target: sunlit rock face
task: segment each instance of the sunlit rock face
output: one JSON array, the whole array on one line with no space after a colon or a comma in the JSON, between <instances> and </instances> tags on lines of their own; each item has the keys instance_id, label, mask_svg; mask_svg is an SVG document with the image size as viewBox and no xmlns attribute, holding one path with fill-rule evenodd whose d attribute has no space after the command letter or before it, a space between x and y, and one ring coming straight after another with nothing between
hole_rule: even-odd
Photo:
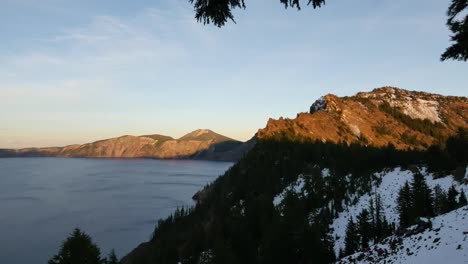
<instances>
[{"instance_id":1,"label":"sunlit rock face","mask_svg":"<svg viewBox=\"0 0 468 264\"><path fill-rule=\"evenodd\" d=\"M295 119L282 118L278 120L270 119L264 129L260 129L258 133L258 140L280 138L286 138L292 140L316 140L334 142L356 143L380 147L392 144L399 149L424 149L457 132L460 127L468 127L468 98L462 97L446 96L421 92L409 91L392 87L375 88L372 92L363 92L347 97L340 97L330 94L321 97L312 104L309 113L299 113Z\"/></svg>"}]
</instances>

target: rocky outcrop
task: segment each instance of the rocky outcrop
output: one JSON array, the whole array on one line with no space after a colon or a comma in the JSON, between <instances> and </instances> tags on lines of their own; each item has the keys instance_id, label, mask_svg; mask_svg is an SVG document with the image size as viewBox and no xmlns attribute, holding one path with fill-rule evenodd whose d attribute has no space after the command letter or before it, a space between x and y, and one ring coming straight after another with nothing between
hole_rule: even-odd
<instances>
[{"instance_id":1,"label":"rocky outcrop","mask_svg":"<svg viewBox=\"0 0 468 264\"><path fill-rule=\"evenodd\" d=\"M406 149L411 148L422 149L439 142L456 133L460 127L467 128L468 112L468 99L464 97L444 96L430 93L409 91L392 87L382 87L369 92L363 92L350 97L340 97L330 94L322 97L312 104L309 113L299 113L295 119L270 119L264 129L260 129L258 133L258 140L284 138L291 140L314 140L327 141L335 143L344 142L348 144L355 143L380 147L392 144L399 149Z\"/></svg>"}]
</instances>

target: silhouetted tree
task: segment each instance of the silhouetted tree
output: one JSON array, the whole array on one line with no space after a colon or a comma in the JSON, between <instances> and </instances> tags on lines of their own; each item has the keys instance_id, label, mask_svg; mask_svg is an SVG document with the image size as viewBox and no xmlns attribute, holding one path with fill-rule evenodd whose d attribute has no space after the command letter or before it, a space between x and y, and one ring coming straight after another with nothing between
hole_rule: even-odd
<instances>
[{"instance_id":1,"label":"silhouetted tree","mask_svg":"<svg viewBox=\"0 0 468 264\"><path fill-rule=\"evenodd\" d=\"M467 9L468 5L468 0L452 0L447 12L448 18L447 25L452 32L451 40L454 42L441 56L442 61L449 59L462 60L466 61L468 58L468 15L461 19L457 20L457 16ZM207 24L213 23L216 26L221 27L225 25L229 19L235 23L235 22L232 10L237 8L242 9L246 8L245 0L189 0L190 3L194 5L195 11L195 18L200 22ZM305 3L314 8L319 8L325 5L326 0L280 0L280 3L284 4L285 8L292 7L301 10L301 3Z\"/></svg>"},{"instance_id":2,"label":"silhouetted tree","mask_svg":"<svg viewBox=\"0 0 468 264\"><path fill-rule=\"evenodd\" d=\"M420 172L413 173L413 180L411 184L412 204L412 209L411 211L413 215L411 221L413 221L417 217L428 217L433 216L433 204L432 191L427 184L424 177Z\"/></svg>"},{"instance_id":3,"label":"silhouetted tree","mask_svg":"<svg viewBox=\"0 0 468 264\"><path fill-rule=\"evenodd\" d=\"M440 185L436 185L434 189L434 213L435 215L439 215L447 212L447 202L448 204L447 192L446 192L442 189Z\"/></svg>"},{"instance_id":4,"label":"silhouetted tree","mask_svg":"<svg viewBox=\"0 0 468 264\"><path fill-rule=\"evenodd\" d=\"M106 264L118 264L119 262L114 249L112 249L107 258Z\"/></svg>"},{"instance_id":5,"label":"silhouetted tree","mask_svg":"<svg viewBox=\"0 0 468 264\"><path fill-rule=\"evenodd\" d=\"M397 209L399 214L399 218L400 226L404 228L409 226L411 223L411 213L410 213L412 206L412 198L410 185L407 181L401 189L400 190L397 199Z\"/></svg>"},{"instance_id":6,"label":"silhouetted tree","mask_svg":"<svg viewBox=\"0 0 468 264\"><path fill-rule=\"evenodd\" d=\"M468 0L452 0L447 12L448 18L447 25L452 33L451 39L454 43L442 54L441 59L443 61L449 59L466 61L468 58L468 14L458 19L456 18L462 15L463 12L468 10Z\"/></svg>"},{"instance_id":7,"label":"silhouetted tree","mask_svg":"<svg viewBox=\"0 0 468 264\"><path fill-rule=\"evenodd\" d=\"M57 255L56 255L47 263L52 264L105 264L105 260L101 258L100 254L100 250L92 241L91 237L83 232L77 228L72 233L63 243Z\"/></svg>"},{"instance_id":8,"label":"silhouetted tree","mask_svg":"<svg viewBox=\"0 0 468 264\"><path fill-rule=\"evenodd\" d=\"M370 217L369 213L367 209L363 209L357 218L357 229L359 233L360 237L360 250L364 250L369 247L369 243L371 238L371 234L372 226L370 222Z\"/></svg>"},{"instance_id":9,"label":"silhouetted tree","mask_svg":"<svg viewBox=\"0 0 468 264\"><path fill-rule=\"evenodd\" d=\"M452 185L449 189L447 193L447 212L455 209L458 207L458 203L457 198L459 194L454 185Z\"/></svg>"},{"instance_id":10,"label":"silhouetted tree","mask_svg":"<svg viewBox=\"0 0 468 264\"><path fill-rule=\"evenodd\" d=\"M379 194L376 194L375 201L375 208L374 212L373 214L371 210L372 220L373 218L372 226L372 230L374 242L378 242L381 239L391 234L392 231L390 226L383 211L383 208L380 196ZM372 206L374 203L371 203Z\"/></svg>"},{"instance_id":11,"label":"silhouetted tree","mask_svg":"<svg viewBox=\"0 0 468 264\"><path fill-rule=\"evenodd\" d=\"M459 207L461 207L467 205L468 203L466 196L463 189L462 189L460 194L459 203Z\"/></svg>"},{"instance_id":12,"label":"silhouetted tree","mask_svg":"<svg viewBox=\"0 0 468 264\"><path fill-rule=\"evenodd\" d=\"M224 26L228 20L235 22L232 12L233 9L239 8L246 9L245 0L189 0L189 2L193 4L195 8L196 16L197 21L205 23L203 24L208 24L212 23L217 26L220 27ZM296 7L297 9L301 9L300 0L279 0L286 7ZM308 5L312 5L314 9L315 8L320 7L325 4L325 0L306 0Z\"/></svg>"},{"instance_id":13,"label":"silhouetted tree","mask_svg":"<svg viewBox=\"0 0 468 264\"><path fill-rule=\"evenodd\" d=\"M359 248L359 237L357 232L358 232L356 225L353 220L351 216L348 222L345 234L345 247L344 254L345 256L350 255L356 252Z\"/></svg>"}]
</instances>

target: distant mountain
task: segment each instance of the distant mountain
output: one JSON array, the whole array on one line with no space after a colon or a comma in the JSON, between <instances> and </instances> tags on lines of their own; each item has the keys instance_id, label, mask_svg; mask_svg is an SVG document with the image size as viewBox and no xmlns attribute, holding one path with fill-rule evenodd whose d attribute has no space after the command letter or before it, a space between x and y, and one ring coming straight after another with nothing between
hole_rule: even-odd
<instances>
[{"instance_id":1,"label":"distant mountain","mask_svg":"<svg viewBox=\"0 0 468 264\"><path fill-rule=\"evenodd\" d=\"M45 148L28 148L16 150L6 149L0 151L0 157L35 157L39 156L52 157L73 157L96 158L147 158L170 159L189 159L212 160L220 160L231 161L239 159L244 153L250 149L253 141L241 142L219 134L207 129L198 129L178 139L162 135L153 135L133 136L127 135L115 138L107 139L80 145L71 145L63 147Z\"/></svg>"},{"instance_id":2,"label":"distant mountain","mask_svg":"<svg viewBox=\"0 0 468 264\"><path fill-rule=\"evenodd\" d=\"M309 113L299 113L295 119L269 119L266 128L259 130L258 139L269 139L280 138L292 140L317 140L334 143L345 142L379 147L392 144L398 149L424 149L431 145L442 142L451 135L455 134L460 127L468 127L468 98L464 97L446 96L422 92L409 91L392 87L375 88L372 92L362 92L350 97L340 97L330 94L322 97L312 104Z\"/></svg>"}]
</instances>

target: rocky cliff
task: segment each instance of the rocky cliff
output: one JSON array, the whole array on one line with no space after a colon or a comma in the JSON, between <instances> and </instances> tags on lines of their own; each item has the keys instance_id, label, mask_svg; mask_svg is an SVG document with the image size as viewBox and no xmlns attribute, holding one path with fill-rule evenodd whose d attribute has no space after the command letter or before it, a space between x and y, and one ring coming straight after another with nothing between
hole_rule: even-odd
<instances>
[{"instance_id":1,"label":"rocky cliff","mask_svg":"<svg viewBox=\"0 0 468 264\"><path fill-rule=\"evenodd\" d=\"M322 97L312 104L308 113L299 113L295 119L270 119L264 129L260 129L258 133L258 139L286 138L292 140L316 140L333 142L360 143L360 144L380 147L392 144L398 149L406 149L411 148L422 149L439 142L443 142L448 136L455 134L460 127L468 127L468 98L464 97L444 96L430 93L409 91L392 87L382 87L369 92L362 92L350 97L340 97L330 94Z\"/></svg>"}]
</instances>

